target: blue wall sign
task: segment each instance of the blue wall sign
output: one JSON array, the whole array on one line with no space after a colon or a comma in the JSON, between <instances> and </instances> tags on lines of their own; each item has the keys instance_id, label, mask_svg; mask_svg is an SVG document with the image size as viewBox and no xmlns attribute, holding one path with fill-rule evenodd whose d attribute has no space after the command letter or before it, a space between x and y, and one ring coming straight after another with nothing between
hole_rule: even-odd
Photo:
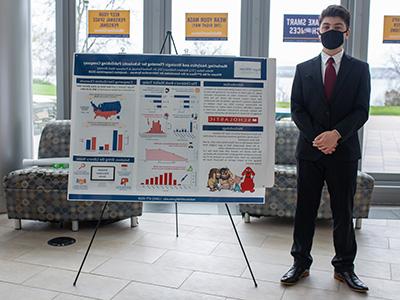
<instances>
[{"instance_id":1,"label":"blue wall sign","mask_svg":"<svg viewBox=\"0 0 400 300\"><path fill-rule=\"evenodd\" d=\"M284 14L284 23L283 42L319 42L318 32L319 26L319 15L300 15Z\"/></svg>"}]
</instances>

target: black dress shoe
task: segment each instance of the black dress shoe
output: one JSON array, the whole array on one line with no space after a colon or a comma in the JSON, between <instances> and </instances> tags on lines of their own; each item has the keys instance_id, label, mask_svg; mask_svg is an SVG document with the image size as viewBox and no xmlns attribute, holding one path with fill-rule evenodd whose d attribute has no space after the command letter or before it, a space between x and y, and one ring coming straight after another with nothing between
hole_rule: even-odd
<instances>
[{"instance_id":1,"label":"black dress shoe","mask_svg":"<svg viewBox=\"0 0 400 300\"><path fill-rule=\"evenodd\" d=\"M369 289L357 276L354 272L355 271L350 271L336 272L335 270L334 278L342 282L344 282L348 285L351 290L358 292L364 293L368 291Z\"/></svg>"},{"instance_id":2,"label":"black dress shoe","mask_svg":"<svg viewBox=\"0 0 400 300\"><path fill-rule=\"evenodd\" d=\"M302 278L309 276L309 269L301 266L297 266L293 265L283 276L281 279L281 283L285 285L293 285L295 284Z\"/></svg>"}]
</instances>

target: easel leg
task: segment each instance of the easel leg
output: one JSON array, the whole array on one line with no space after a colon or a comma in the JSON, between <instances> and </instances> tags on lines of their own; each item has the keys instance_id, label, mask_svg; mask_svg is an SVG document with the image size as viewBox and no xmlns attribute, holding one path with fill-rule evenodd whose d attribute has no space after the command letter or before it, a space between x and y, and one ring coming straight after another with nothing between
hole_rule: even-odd
<instances>
[{"instance_id":1,"label":"easel leg","mask_svg":"<svg viewBox=\"0 0 400 300\"><path fill-rule=\"evenodd\" d=\"M244 249L242 244L238 233L234 222L229 209L228 205L225 202L225 206L229 215L230 219L236 235L242 251L248 267L254 283L256 288L258 286L254 276L248 260Z\"/></svg>"},{"instance_id":2,"label":"easel leg","mask_svg":"<svg viewBox=\"0 0 400 300\"><path fill-rule=\"evenodd\" d=\"M73 284L73 286L76 286L76 283L81 272L81 271L86 259L89 252L94 239L96 235L97 231L99 227L104 214L106 208L108 203L108 200L104 205L99 219L97 223L96 227L89 245L86 252L83 260L80 267L77 275Z\"/></svg>"},{"instance_id":3,"label":"easel leg","mask_svg":"<svg viewBox=\"0 0 400 300\"><path fill-rule=\"evenodd\" d=\"M178 237L178 209L177 202L175 202L175 208L176 224L176 237Z\"/></svg>"}]
</instances>

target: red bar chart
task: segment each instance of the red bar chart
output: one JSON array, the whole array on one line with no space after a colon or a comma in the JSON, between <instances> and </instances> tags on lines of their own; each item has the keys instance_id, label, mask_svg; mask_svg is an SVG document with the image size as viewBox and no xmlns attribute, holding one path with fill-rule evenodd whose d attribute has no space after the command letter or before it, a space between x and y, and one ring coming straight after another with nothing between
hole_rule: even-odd
<instances>
[{"instance_id":1,"label":"red bar chart","mask_svg":"<svg viewBox=\"0 0 400 300\"><path fill-rule=\"evenodd\" d=\"M181 185L177 183L177 179L175 179L173 178L173 174L170 172L166 173L165 173L158 175L158 176L145 179L144 182L141 183L141 185L154 185L173 186L179 186Z\"/></svg>"}]
</instances>

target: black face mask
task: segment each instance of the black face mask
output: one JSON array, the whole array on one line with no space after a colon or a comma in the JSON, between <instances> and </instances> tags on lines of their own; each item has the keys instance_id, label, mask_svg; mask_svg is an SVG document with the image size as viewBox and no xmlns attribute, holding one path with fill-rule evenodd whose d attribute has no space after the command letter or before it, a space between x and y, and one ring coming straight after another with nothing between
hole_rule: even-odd
<instances>
[{"instance_id":1,"label":"black face mask","mask_svg":"<svg viewBox=\"0 0 400 300\"><path fill-rule=\"evenodd\" d=\"M343 32L335 30L330 30L321 34L321 39L322 45L326 48L331 50L340 47L344 42L344 33L348 31Z\"/></svg>"}]
</instances>

